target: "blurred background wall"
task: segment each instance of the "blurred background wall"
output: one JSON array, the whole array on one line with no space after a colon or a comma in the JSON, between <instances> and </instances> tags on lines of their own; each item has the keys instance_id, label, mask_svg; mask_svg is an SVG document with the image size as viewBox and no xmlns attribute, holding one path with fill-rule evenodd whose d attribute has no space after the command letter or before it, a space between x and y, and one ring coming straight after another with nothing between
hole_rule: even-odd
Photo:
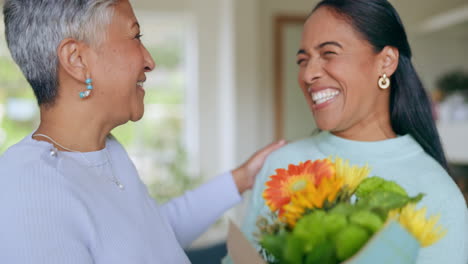
<instances>
[{"instance_id":1,"label":"blurred background wall","mask_svg":"<svg viewBox=\"0 0 468 264\"><path fill-rule=\"evenodd\" d=\"M282 135L290 139L308 135L314 127L312 118L295 82L296 67L294 62L301 30L301 21L318 1L314 0L173 0L169 1L140 0L132 2L142 26L143 38L158 66L148 77L145 118L136 124L128 124L116 130L115 134L126 146L142 177L157 198L164 201L219 173L232 168L243 161L259 148ZM448 157L454 168L454 175L461 184L468 176L468 109L466 105L468 85L468 3L464 0L390 0L399 12L406 27L414 53L414 63L425 85L438 102L435 106L438 122ZM0 38L0 152L32 131L37 125L37 108L30 89L10 57L2 34ZM240 223L246 203L230 211L208 232L192 246L197 247L209 245L223 240L226 233L226 217ZM308 122L298 123L293 116L299 116ZM297 129L281 130L297 123ZM282 90L283 98L278 98L278 89ZM3 33L3 23L0 28Z\"/></svg>"}]
</instances>

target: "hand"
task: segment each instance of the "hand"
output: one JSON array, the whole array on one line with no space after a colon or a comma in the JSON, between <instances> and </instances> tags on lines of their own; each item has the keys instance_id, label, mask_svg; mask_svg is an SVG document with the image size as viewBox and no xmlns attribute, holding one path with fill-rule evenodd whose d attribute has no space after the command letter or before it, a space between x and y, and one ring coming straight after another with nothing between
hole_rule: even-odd
<instances>
[{"instance_id":1,"label":"hand","mask_svg":"<svg viewBox=\"0 0 468 264\"><path fill-rule=\"evenodd\" d=\"M259 172L263 165L268 155L274 151L280 148L286 144L286 140L281 140L271 144L258 151L246 161L246 162L236 169L232 171L232 174L237 187L240 194L249 189L251 189L255 181L255 177Z\"/></svg>"}]
</instances>

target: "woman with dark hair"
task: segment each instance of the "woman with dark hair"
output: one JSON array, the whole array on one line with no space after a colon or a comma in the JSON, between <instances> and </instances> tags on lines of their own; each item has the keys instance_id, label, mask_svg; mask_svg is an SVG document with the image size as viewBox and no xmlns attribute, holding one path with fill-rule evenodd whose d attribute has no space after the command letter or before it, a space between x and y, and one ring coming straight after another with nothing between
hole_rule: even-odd
<instances>
[{"instance_id":1,"label":"woman with dark hair","mask_svg":"<svg viewBox=\"0 0 468 264\"><path fill-rule=\"evenodd\" d=\"M256 230L256 220L259 215L264 215L269 211L262 197L266 182L276 169L308 160L320 159L336 155L349 160L354 164L364 165L368 163L372 168L371 174L395 181L407 190L410 195L425 193L422 204L427 207L429 214L441 213L440 223L449 230L446 236L435 245L421 250L417 264L441 263L466 264L468 260L468 211L460 191L447 173L447 164L431 112L430 101L411 62L411 51L404 28L398 14L387 0L324 0L317 5L305 23L297 59L299 67L298 81L318 127L322 131L314 136L288 145L270 156L257 178L252 197L250 208L243 226L244 233L254 242L252 235Z\"/></svg>"}]
</instances>

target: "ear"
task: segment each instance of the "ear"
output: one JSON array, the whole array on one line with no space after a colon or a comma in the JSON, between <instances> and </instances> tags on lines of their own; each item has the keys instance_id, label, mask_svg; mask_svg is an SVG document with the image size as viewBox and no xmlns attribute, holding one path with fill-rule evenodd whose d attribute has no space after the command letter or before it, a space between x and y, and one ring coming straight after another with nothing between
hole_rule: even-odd
<instances>
[{"instance_id":1,"label":"ear","mask_svg":"<svg viewBox=\"0 0 468 264\"><path fill-rule=\"evenodd\" d=\"M69 76L79 82L83 82L87 79L87 74L89 71L85 56L84 57L86 47L83 43L71 38L67 38L62 41L58 47L57 51L59 62L61 67Z\"/></svg>"},{"instance_id":2,"label":"ear","mask_svg":"<svg viewBox=\"0 0 468 264\"><path fill-rule=\"evenodd\" d=\"M397 48L390 46L385 46L379 55L381 64L379 68L379 76L385 73L388 77L389 76L393 75L396 70L398 66L399 60L399 52Z\"/></svg>"}]
</instances>

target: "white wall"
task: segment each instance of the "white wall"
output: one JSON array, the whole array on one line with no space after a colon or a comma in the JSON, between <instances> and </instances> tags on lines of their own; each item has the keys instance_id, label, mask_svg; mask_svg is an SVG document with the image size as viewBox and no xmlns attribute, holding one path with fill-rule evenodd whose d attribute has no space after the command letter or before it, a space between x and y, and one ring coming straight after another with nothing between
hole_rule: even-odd
<instances>
[{"instance_id":1,"label":"white wall","mask_svg":"<svg viewBox=\"0 0 468 264\"><path fill-rule=\"evenodd\" d=\"M447 30L444 32L438 32L423 35L413 34L410 40L414 54L413 58L416 68L426 87L431 90L435 88L435 82L441 75L447 72L458 68L468 70L468 52L466 51L468 46L468 25L467 23L465 34L451 30Z\"/></svg>"}]
</instances>

